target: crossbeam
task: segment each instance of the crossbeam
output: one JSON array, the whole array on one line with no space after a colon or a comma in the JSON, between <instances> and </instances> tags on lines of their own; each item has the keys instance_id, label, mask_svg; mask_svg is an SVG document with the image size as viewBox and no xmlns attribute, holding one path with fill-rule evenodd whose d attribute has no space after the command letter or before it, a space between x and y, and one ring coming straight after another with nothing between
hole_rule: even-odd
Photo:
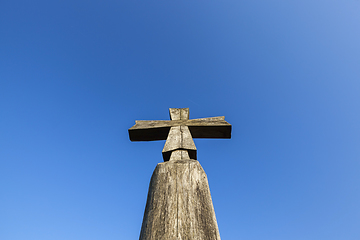
<instances>
[{"instance_id":1,"label":"crossbeam","mask_svg":"<svg viewBox=\"0 0 360 240\"><path fill-rule=\"evenodd\" d=\"M231 125L225 121L225 116L195 119L189 120L189 108L169 108L171 120L141 120L135 121L135 125L129 129L129 136L131 141L145 141L166 140L166 141L163 151L164 162L170 160L172 152L179 150L185 150L188 152L190 159L196 159L196 148L192 138L231 138ZM178 152L176 156L180 156ZM187 157L185 152L185 158Z\"/></svg>"}]
</instances>

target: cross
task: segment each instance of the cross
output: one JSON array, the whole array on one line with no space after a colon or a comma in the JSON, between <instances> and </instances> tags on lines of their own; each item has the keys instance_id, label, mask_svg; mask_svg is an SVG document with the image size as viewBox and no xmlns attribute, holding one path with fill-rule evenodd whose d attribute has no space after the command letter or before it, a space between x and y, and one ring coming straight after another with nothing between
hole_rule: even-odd
<instances>
[{"instance_id":1,"label":"cross","mask_svg":"<svg viewBox=\"0 0 360 240\"><path fill-rule=\"evenodd\" d=\"M195 119L189 120L189 108L170 108L169 111L171 120L146 120L136 121L135 125L129 129L129 136L131 141L143 141L166 140L165 146L162 151L164 161L188 159L197 159L197 150L194 143L193 138L231 138L231 125L225 121L225 116Z\"/></svg>"}]
</instances>

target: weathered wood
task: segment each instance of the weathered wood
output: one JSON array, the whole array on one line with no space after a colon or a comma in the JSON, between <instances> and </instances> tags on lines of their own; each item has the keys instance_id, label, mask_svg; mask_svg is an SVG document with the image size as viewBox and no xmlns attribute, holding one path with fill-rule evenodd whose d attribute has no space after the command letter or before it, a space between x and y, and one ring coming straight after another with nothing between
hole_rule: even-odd
<instances>
[{"instance_id":1,"label":"weathered wood","mask_svg":"<svg viewBox=\"0 0 360 240\"><path fill-rule=\"evenodd\" d=\"M178 149L186 149L191 159L195 159L196 161L197 157L196 150L197 150L188 127L186 126L175 126L177 127L172 127L169 132L166 142L162 151L163 157L165 161L169 160L171 158L169 158L172 152ZM181 160L181 157L180 159L177 160Z\"/></svg>"},{"instance_id":2,"label":"weathered wood","mask_svg":"<svg viewBox=\"0 0 360 240\"><path fill-rule=\"evenodd\" d=\"M149 188L148 196L139 240L220 240L220 237L212 202L206 174L197 160L184 160L170 161L158 164L152 176Z\"/></svg>"},{"instance_id":3,"label":"weathered wood","mask_svg":"<svg viewBox=\"0 0 360 240\"><path fill-rule=\"evenodd\" d=\"M135 125L129 129L129 136L131 141L141 141L166 140L166 142L162 152L164 161L169 161L172 151L179 150L186 150L191 159L197 159L196 154L197 151L192 138L231 138L231 125L225 121L225 117L216 117L196 119L189 120L189 108L169 108L171 121L162 120L156 121L136 121Z\"/></svg>"},{"instance_id":4,"label":"weathered wood","mask_svg":"<svg viewBox=\"0 0 360 240\"><path fill-rule=\"evenodd\" d=\"M129 129L131 130L139 129L158 128L162 128L185 125L188 126L229 126L230 124L225 121L225 117L221 115L221 117L199 118L201 119L177 120L179 119L173 120L136 120L134 126Z\"/></svg>"},{"instance_id":5,"label":"weathered wood","mask_svg":"<svg viewBox=\"0 0 360 240\"><path fill-rule=\"evenodd\" d=\"M159 163L154 171L151 179L145 211L140 236L140 240L220 240L220 237L207 179L207 176L199 163L196 159L196 148L192 138L231 138L231 125L225 121L225 117L219 117L205 118L189 120L189 108L169 108L171 121L136 121L135 125L129 129L130 141L139 141L166 140L163 152L164 163Z\"/></svg>"},{"instance_id":6,"label":"weathered wood","mask_svg":"<svg viewBox=\"0 0 360 240\"><path fill-rule=\"evenodd\" d=\"M192 158L189 156L189 152L186 150L174 150L176 151L172 151L171 154L169 161L180 160L188 160Z\"/></svg>"},{"instance_id":7,"label":"weathered wood","mask_svg":"<svg viewBox=\"0 0 360 240\"><path fill-rule=\"evenodd\" d=\"M169 111L170 115L170 119L173 120L185 120L189 119L189 108L170 108Z\"/></svg>"},{"instance_id":8,"label":"weathered wood","mask_svg":"<svg viewBox=\"0 0 360 240\"><path fill-rule=\"evenodd\" d=\"M136 124L128 130L129 132L129 136L131 141L147 141L162 140L166 140L169 131L171 127L182 126L188 126L190 131L193 138L231 138L231 124L225 121L225 117L216 117L196 119L184 120L139 120L135 121Z\"/></svg>"}]
</instances>

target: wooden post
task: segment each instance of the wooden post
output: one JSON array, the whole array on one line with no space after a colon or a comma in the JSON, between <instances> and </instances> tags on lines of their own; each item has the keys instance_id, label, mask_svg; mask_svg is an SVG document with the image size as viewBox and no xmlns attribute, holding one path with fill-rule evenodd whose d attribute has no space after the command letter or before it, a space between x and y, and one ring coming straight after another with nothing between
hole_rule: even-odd
<instances>
[{"instance_id":1,"label":"wooden post","mask_svg":"<svg viewBox=\"0 0 360 240\"><path fill-rule=\"evenodd\" d=\"M167 140L163 149L163 156L164 162L158 164L153 173L150 184L144 216L140 236L140 240L220 240L220 237L210 192L207 177L203 169L197 160L196 148L192 138L231 138L231 125L225 121L225 117L218 117L195 119L189 120L189 108L170 108L170 121L165 120L155 121L136 121L135 125L129 129L130 141L142 141Z\"/></svg>"},{"instance_id":2,"label":"wooden post","mask_svg":"<svg viewBox=\"0 0 360 240\"><path fill-rule=\"evenodd\" d=\"M145 211L139 240L220 240L220 237L206 174L198 161L194 160L178 160L159 163L154 171L151 179Z\"/></svg>"}]
</instances>

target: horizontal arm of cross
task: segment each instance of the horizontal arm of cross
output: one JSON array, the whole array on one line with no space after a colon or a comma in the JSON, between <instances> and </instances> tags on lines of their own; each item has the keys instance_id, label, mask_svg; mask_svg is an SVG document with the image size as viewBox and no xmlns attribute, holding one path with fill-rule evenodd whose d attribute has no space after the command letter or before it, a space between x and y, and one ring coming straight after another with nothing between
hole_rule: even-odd
<instances>
[{"instance_id":1,"label":"horizontal arm of cross","mask_svg":"<svg viewBox=\"0 0 360 240\"><path fill-rule=\"evenodd\" d=\"M168 134L171 127L180 126L188 126L190 131L193 138L231 138L231 125L225 121L225 117L217 117L205 118L186 120L174 120L166 121L168 120L146 121L136 121L136 123L133 127L129 129L129 135L131 141L145 141L162 140L166 140Z\"/></svg>"}]
</instances>

